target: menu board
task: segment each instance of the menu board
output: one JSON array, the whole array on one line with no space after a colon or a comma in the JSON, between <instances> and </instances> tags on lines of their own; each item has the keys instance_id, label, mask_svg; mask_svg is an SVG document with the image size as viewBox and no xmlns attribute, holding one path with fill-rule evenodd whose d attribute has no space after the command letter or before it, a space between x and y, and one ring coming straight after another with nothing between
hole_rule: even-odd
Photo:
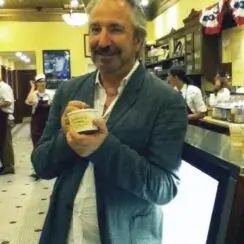
<instances>
[{"instance_id":1,"label":"menu board","mask_svg":"<svg viewBox=\"0 0 244 244\"><path fill-rule=\"evenodd\" d=\"M244 64L244 26L239 26L234 28L223 31L222 36L222 62L225 63L231 62L232 64L232 85L237 86L244 86L244 68L243 70Z\"/></svg>"}]
</instances>

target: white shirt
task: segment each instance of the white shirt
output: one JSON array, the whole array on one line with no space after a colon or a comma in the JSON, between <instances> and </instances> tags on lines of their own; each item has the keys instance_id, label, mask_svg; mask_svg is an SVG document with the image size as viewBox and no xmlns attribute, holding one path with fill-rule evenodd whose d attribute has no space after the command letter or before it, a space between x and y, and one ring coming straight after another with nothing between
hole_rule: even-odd
<instances>
[{"instance_id":1,"label":"white shirt","mask_svg":"<svg viewBox=\"0 0 244 244\"><path fill-rule=\"evenodd\" d=\"M39 98L41 97L43 100L44 101L48 101L49 104L51 104L54 96L55 92L54 90L47 89L46 88L44 93L39 93L36 89L34 92L34 104L32 106L32 113L33 115L35 111L38 103Z\"/></svg>"},{"instance_id":2,"label":"white shirt","mask_svg":"<svg viewBox=\"0 0 244 244\"><path fill-rule=\"evenodd\" d=\"M219 104L230 100L230 92L228 88L224 88L220 89L217 93L218 94L210 94L209 103L210 106L215 106Z\"/></svg>"},{"instance_id":3,"label":"white shirt","mask_svg":"<svg viewBox=\"0 0 244 244\"><path fill-rule=\"evenodd\" d=\"M101 244L98 224L97 213L96 194L95 189L94 174L94 170L92 162L90 162L85 172L75 199L73 212L72 221L69 233L68 242L70 244ZM103 115L105 100L106 102L106 92L99 80L99 71L97 74L95 84L96 82L96 86L94 100L94 108L97 109L100 116L107 120L112 110L123 91L131 76L140 64L137 60L132 69L129 73L122 81L118 90L118 94L117 96L107 109L105 114Z\"/></svg>"},{"instance_id":4,"label":"white shirt","mask_svg":"<svg viewBox=\"0 0 244 244\"><path fill-rule=\"evenodd\" d=\"M186 102L186 103L192 112L193 113L207 112L207 108L203 100L202 93L200 89L196 86L192 85L187 85L185 83L181 90L182 95Z\"/></svg>"},{"instance_id":5,"label":"white shirt","mask_svg":"<svg viewBox=\"0 0 244 244\"><path fill-rule=\"evenodd\" d=\"M0 81L0 102L10 102L11 104L11 105L5 108L1 108L3 112L8 113L9 115L10 120L13 116L12 114L14 113L14 97L12 88L6 83L2 81Z\"/></svg>"}]
</instances>

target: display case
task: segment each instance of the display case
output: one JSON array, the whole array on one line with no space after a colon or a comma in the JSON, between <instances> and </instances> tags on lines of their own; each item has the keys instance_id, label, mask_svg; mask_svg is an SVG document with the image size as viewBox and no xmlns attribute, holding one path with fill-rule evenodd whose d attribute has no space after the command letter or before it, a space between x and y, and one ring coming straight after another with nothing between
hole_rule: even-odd
<instances>
[{"instance_id":1,"label":"display case","mask_svg":"<svg viewBox=\"0 0 244 244\"><path fill-rule=\"evenodd\" d=\"M212 35L210 36L203 33L203 28L199 22L199 11L192 10L188 17L183 21L185 26L177 30L172 29L169 34L157 40L155 45L153 47L149 47L145 51L147 57L149 52L151 57L146 61L146 67L154 70L155 67L163 67L162 69L164 74L167 74L167 72L172 65L178 65L183 66L187 74L199 80L203 77L207 80L213 80L217 72L219 66L221 62L221 53L220 42L221 40L220 35ZM168 45L169 51L169 55L167 59L161 60L158 58L159 56L157 52L158 48L166 44ZM155 52L150 52L151 50L155 50Z\"/></svg>"},{"instance_id":2,"label":"display case","mask_svg":"<svg viewBox=\"0 0 244 244\"><path fill-rule=\"evenodd\" d=\"M243 211L244 197L243 192L244 184L243 175L244 163L242 159L242 153L236 149L231 147L229 137L193 126L189 125L184 145L182 159L182 164L178 174L182 182L179 187L177 196L169 203L162 207L164 217L163 226L163 244L244 244L244 239L243 224L244 218Z\"/></svg>"}]
</instances>

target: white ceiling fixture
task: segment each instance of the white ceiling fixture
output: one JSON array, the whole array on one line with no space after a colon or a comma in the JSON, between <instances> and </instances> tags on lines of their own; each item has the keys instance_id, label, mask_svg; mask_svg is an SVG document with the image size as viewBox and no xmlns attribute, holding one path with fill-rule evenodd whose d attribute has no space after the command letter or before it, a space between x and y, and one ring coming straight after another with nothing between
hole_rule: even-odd
<instances>
[{"instance_id":1,"label":"white ceiling fixture","mask_svg":"<svg viewBox=\"0 0 244 244\"><path fill-rule=\"evenodd\" d=\"M141 0L140 4L142 5L140 6L147 7L149 4L149 0Z\"/></svg>"},{"instance_id":2,"label":"white ceiling fixture","mask_svg":"<svg viewBox=\"0 0 244 244\"><path fill-rule=\"evenodd\" d=\"M27 56L21 52L16 52L15 55L21 60L26 63L30 63L31 61L31 59Z\"/></svg>"},{"instance_id":3,"label":"white ceiling fixture","mask_svg":"<svg viewBox=\"0 0 244 244\"><path fill-rule=\"evenodd\" d=\"M26 56L24 56L23 59L24 62L29 63L30 61L30 59Z\"/></svg>"},{"instance_id":4,"label":"white ceiling fixture","mask_svg":"<svg viewBox=\"0 0 244 244\"><path fill-rule=\"evenodd\" d=\"M62 16L64 21L69 25L76 27L82 26L86 24L87 24L88 20L88 15L85 13L75 13L71 12L67 14L63 14Z\"/></svg>"},{"instance_id":5,"label":"white ceiling fixture","mask_svg":"<svg viewBox=\"0 0 244 244\"><path fill-rule=\"evenodd\" d=\"M0 6L4 6L5 2L4 0L0 0Z\"/></svg>"},{"instance_id":6,"label":"white ceiling fixture","mask_svg":"<svg viewBox=\"0 0 244 244\"><path fill-rule=\"evenodd\" d=\"M71 0L70 4L71 8L78 8L79 6L79 1L77 0Z\"/></svg>"},{"instance_id":7,"label":"white ceiling fixture","mask_svg":"<svg viewBox=\"0 0 244 244\"><path fill-rule=\"evenodd\" d=\"M16 56L19 57L23 56L22 55L22 53L20 52L16 52Z\"/></svg>"},{"instance_id":8,"label":"white ceiling fixture","mask_svg":"<svg viewBox=\"0 0 244 244\"><path fill-rule=\"evenodd\" d=\"M78 0L71 0L70 2L70 6L69 13L65 14L62 15L62 17L65 22L66 23L71 26L78 27L82 26L86 24L87 24L88 20L88 14L86 13L82 13L74 12L74 9L76 12L78 7L79 8L81 6ZM84 6L84 4L81 5Z\"/></svg>"}]
</instances>

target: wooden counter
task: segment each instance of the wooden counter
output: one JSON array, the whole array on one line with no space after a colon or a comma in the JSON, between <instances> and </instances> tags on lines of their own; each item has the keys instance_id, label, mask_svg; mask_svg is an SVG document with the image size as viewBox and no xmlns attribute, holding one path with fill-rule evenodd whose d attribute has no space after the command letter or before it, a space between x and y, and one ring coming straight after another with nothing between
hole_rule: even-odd
<instances>
[{"instance_id":1,"label":"wooden counter","mask_svg":"<svg viewBox=\"0 0 244 244\"><path fill-rule=\"evenodd\" d=\"M202 120L201 118L201 121L204 122L215 125L227 128L229 128L229 127L231 123L229 122L220 120L214 119L213 118L209 116L205 116Z\"/></svg>"},{"instance_id":2,"label":"wooden counter","mask_svg":"<svg viewBox=\"0 0 244 244\"><path fill-rule=\"evenodd\" d=\"M229 127L231 123L230 123L226 121L222 121L217 119L213 119L213 118L209 116L206 116L202 119L200 119L198 124L196 125L199 127L205 129L211 130L211 131L223 134L228 135L230 134Z\"/></svg>"}]
</instances>

